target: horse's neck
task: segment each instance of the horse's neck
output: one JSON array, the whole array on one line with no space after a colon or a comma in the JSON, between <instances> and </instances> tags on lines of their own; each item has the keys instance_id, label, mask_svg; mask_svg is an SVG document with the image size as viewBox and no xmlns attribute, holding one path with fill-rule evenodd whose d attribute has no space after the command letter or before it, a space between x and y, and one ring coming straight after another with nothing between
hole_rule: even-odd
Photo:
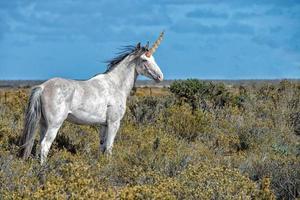
<instances>
[{"instance_id":1,"label":"horse's neck","mask_svg":"<svg viewBox=\"0 0 300 200\"><path fill-rule=\"evenodd\" d=\"M126 96L128 96L134 85L137 77L137 74L135 68L135 63L133 62L131 62L130 57L127 57L116 66L110 71L107 73L108 75L120 90L124 92Z\"/></svg>"}]
</instances>

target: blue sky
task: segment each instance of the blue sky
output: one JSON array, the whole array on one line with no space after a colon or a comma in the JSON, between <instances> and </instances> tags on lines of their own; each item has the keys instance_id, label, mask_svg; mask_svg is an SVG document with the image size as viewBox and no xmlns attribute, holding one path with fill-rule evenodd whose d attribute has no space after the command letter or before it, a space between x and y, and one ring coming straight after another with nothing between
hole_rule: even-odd
<instances>
[{"instance_id":1,"label":"blue sky","mask_svg":"<svg viewBox=\"0 0 300 200\"><path fill-rule=\"evenodd\" d=\"M77 79L87 79L97 73L102 72L107 68L104 61L112 58L121 46L131 44L153 42L162 29L166 31L165 37L155 56L157 62L167 79L191 78L210 79L261 79L284 78L300 78L300 0L170 0L124 0L120 1L106 0L53 0L49 1L27 0L0 0L0 79L47 79L53 77L61 77Z\"/></svg>"}]
</instances>

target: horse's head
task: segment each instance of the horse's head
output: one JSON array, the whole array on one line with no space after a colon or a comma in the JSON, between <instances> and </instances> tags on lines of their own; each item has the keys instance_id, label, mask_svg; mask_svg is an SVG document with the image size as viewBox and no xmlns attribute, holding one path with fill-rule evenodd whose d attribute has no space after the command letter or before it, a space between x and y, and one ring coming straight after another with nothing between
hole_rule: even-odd
<instances>
[{"instance_id":1,"label":"horse's head","mask_svg":"<svg viewBox=\"0 0 300 200\"><path fill-rule=\"evenodd\" d=\"M155 60L153 56L153 54L157 48L161 41L163 36L163 31L160 36L150 49L149 50L149 45L148 43L145 47L141 47L141 45L139 42L136 47L137 53L138 51L136 62L137 60L136 69L137 73L143 75L152 79L156 81L157 82L161 82L163 79L163 74L160 69Z\"/></svg>"}]
</instances>

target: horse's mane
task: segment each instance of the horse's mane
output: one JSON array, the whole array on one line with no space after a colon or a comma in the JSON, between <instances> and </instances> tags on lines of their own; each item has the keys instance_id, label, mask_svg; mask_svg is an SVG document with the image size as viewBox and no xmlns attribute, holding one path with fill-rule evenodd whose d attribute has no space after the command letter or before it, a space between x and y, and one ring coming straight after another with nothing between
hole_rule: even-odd
<instances>
[{"instance_id":1,"label":"horse's mane","mask_svg":"<svg viewBox=\"0 0 300 200\"><path fill-rule=\"evenodd\" d=\"M131 45L127 45L129 46L125 46L119 49L121 50L118 54L117 52L117 56L107 61L106 60L107 66L107 70L103 73L106 73L110 71L116 66L123 60L128 56L131 55L136 54L134 55L141 54L147 51L149 49L146 47L142 47L138 48L138 47Z\"/></svg>"}]
</instances>

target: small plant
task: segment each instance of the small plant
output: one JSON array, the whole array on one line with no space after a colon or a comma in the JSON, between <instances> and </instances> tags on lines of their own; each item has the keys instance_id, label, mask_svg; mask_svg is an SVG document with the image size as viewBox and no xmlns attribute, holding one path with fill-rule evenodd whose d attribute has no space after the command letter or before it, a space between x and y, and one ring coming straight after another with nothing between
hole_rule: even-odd
<instances>
[{"instance_id":1,"label":"small plant","mask_svg":"<svg viewBox=\"0 0 300 200\"><path fill-rule=\"evenodd\" d=\"M197 110L193 112L191 107L187 104L182 104L184 105L175 105L169 108L166 112L162 119L162 121L167 132L172 134L177 137L185 139L188 141L193 141L202 134L207 134L205 133L209 132L209 128L211 124L211 118L210 113L199 110Z\"/></svg>"}]
</instances>

